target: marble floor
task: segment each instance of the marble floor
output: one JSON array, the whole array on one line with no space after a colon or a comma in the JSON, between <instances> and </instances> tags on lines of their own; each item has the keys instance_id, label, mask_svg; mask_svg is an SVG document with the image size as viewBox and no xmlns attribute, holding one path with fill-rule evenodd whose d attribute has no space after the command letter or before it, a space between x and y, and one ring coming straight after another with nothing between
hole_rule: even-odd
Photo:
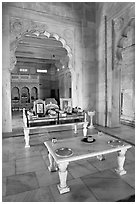
<instances>
[{"instance_id":1,"label":"marble floor","mask_svg":"<svg viewBox=\"0 0 137 204\"><path fill-rule=\"evenodd\" d=\"M12 133L13 136L3 137L2 144L2 201L5 202L114 202L119 201L126 199L135 194L135 136L134 129L127 126L121 126L121 129L113 129L111 132L109 128L96 127L103 131L110 131L113 136L123 139L132 143L132 148L128 150L126 154L125 169L127 170L127 174L122 176L117 175L114 169L117 167L117 153L107 154L104 161L99 161L96 157L84 160L69 163L67 182L71 189L71 192L61 195L60 196L57 186L59 182L58 172L49 172L48 169L49 162L48 159L48 153L46 148L43 143L38 142L38 137L32 137L30 144L32 146L29 148L24 148L24 140L23 136Z\"/></svg>"}]
</instances>

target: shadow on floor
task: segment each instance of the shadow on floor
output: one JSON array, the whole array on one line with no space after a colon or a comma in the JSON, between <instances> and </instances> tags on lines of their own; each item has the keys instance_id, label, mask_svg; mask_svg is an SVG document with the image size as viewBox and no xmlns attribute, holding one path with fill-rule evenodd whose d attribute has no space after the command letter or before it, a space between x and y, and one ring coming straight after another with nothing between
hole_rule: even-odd
<instances>
[{"instance_id":1,"label":"shadow on floor","mask_svg":"<svg viewBox=\"0 0 137 204\"><path fill-rule=\"evenodd\" d=\"M133 195L129 197L128 198L117 201L118 202L135 202L135 195Z\"/></svg>"}]
</instances>

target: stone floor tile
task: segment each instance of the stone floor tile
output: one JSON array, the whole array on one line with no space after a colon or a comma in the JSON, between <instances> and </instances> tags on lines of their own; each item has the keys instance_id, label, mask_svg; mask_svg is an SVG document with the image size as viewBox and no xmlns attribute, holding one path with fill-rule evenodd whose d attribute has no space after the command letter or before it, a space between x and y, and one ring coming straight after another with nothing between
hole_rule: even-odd
<instances>
[{"instance_id":1,"label":"stone floor tile","mask_svg":"<svg viewBox=\"0 0 137 204\"><path fill-rule=\"evenodd\" d=\"M40 187L47 186L51 185L57 183L55 184L59 183L59 179L58 172L49 172L48 169L47 170L43 171L45 170L40 170L36 171L36 173L39 184Z\"/></svg>"},{"instance_id":2,"label":"stone floor tile","mask_svg":"<svg viewBox=\"0 0 137 204\"><path fill-rule=\"evenodd\" d=\"M11 151L9 152L14 153L14 146L13 137L11 137L7 139L3 139L2 142L2 152L6 152Z\"/></svg>"},{"instance_id":3,"label":"stone floor tile","mask_svg":"<svg viewBox=\"0 0 137 204\"><path fill-rule=\"evenodd\" d=\"M54 184L58 184L60 183L59 178L58 171L56 172L49 172L49 170L43 171L45 170L38 170L40 171L36 171L36 173L39 184L40 187L44 186L48 186ZM72 175L68 172L67 179L68 180L69 180L73 179Z\"/></svg>"},{"instance_id":4,"label":"stone floor tile","mask_svg":"<svg viewBox=\"0 0 137 204\"><path fill-rule=\"evenodd\" d=\"M87 164L87 166L82 164L80 164L77 162L76 162L73 164L70 163L68 166L68 172L70 172L70 173L74 178L78 178L85 175L91 174L96 172L98 170L93 166L89 164L91 163L86 162Z\"/></svg>"},{"instance_id":5,"label":"stone floor tile","mask_svg":"<svg viewBox=\"0 0 137 204\"><path fill-rule=\"evenodd\" d=\"M4 162L15 161L16 157L15 152L13 152L10 148L9 150L5 152L5 150L2 154L2 161ZM6 154L6 157L3 155Z\"/></svg>"},{"instance_id":6,"label":"stone floor tile","mask_svg":"<svg viewBox=\"0 0 137 204\"><path fill-rule=\"evenodd\" d=\"M55 201L51 191L49 188L50 187L44 187L40 188L37 190L35 195L34 196L34 201L37 202L54 202Z\"/></svg>"},{"instance_id":7,"label":"stone floor tile","mask_svg":"<svg viewBox=\"0 0 137 204\"><path fill-rule=\"evenodd\" d=\"M6 177L2 177L2 196L5 196L6 194Z\"/></svg>"},{"instance_id":8,"label":"stone floor tile","mask_svg":"<svg viewBox=\"0 0 137 204\"><path fill-rule=\"evenodd\" d=\"M2 162L9 162L9 151L7 150L8 151L3 151L2 154Z\"/></svg>"},{"instance_id":9,"label":"stone floor tile","mask_svg":"<svg viewBox=\"0 0 137 204\"><path fill-rule=\"evenodd\" d=\"M47 167L42 157L40 156L36 156L34 157L30 157L16 160L16 173L18 174L23 173L30 172L42 169L44 170L45 169L46 171Z\"/></svg>"},{"instance_id":10,"label":"stone floor tile","mask_svg":"<svg viewBox=\"0 0 137 204\"><path fill-rule=\"evenodd\" d=\"M135 148L134 147L130 148L129 150L127 150L126 154L126 158L129 162L130 161L134 162L135 160Z\"/></svg>"},{"instance_id":11,"label":"stone floor tile","mask_svg":"<svg viewBox=\"0 0 137 204\"><path fill-rule=\"evenodd\" d=\"M4 162L3 161L2 168L2 175L3 177L13 175L15 175L15 161L13 160L14 161Z\"/></svg>"},{"instance_id":12,"label":"stone floor tile","mask_svg":"<svg viewBox=\"0 0 137 204\"><path fill-rule=\"evenodd\" d=\"M85 176L87 177L82 177L81 179L86 185L94 194L99 202L112 202L117 201L124 198L125 197L132 195L135 193L133 188L125 182L119 177L118 176L114 178L110 175L108 173L108 169L107 172L103 171L101 173L102 178L101 176L100 178L100 173L98 173L94 174L94 178L93 175Z\"/></svg>"},{"instance_id":13,"label":"stone floor tile","mask_svg":"<svg viewBox=\"0 0 137 204\"><path fill-rule=\"evenodd\" d=\"M135 163L133 162L132 162L125 164L125 166L124 167L127 172L126 174L120 177L120 178L126 182L127 183L134 188L135 188ZM115 172L115 169L111 170L114 172Z\"/></svg>"},{"instance_id":14,"label":"stone floor tile","mask_svg":"<svg viewBox=\"0 0 137 204\"><path fill-rule=\"evenodd\" d=\"M49 164L50 166L48 155L44 154L46 155L42 155L43 161L44 159L45 164L47 167L48 169Z\"/></svg>"},{"instance_id":15,"label":"stone floor tile","mask_svg":"<svg viewBox=\"0 0 137 204\"><path fill-rule=\"evenodd\" d=\"M24 147L25 143L24 137L22 136L20 137L14 137L13 140L14 148L16 148L16 149Z\"/></svg>"},{"instance_id":16,"label":"stone floor tile","mask_svg":"<svg viewBox=\"0 0 137 204\"><path fill-rule=\"evenodd\" d=\"M44 144L44 143L41 144L33 146L35 149L41 152L41 151L46 150L47 152L47 149Z\"/></svg>"},{"instance_id":17,"label":"stone floor tile","mask_svg":"<svg viewBox=\"0 0 137 204\"><path fill-rule=\"evenodd\" d=\"M48 153L47 149L44 144L38 144L39 140L44 141L48 138L48 133L43 132L39 132L34 134L31 134L31 147L27 149L25 147L24 136L14 137L6 138L2 140L3 166L3 181L3 188L2 193L3 197L3 201L12 202L52 202L61 201L68 202L75 201L82 202L90 201L88 202L96 201L100 202L107 201L111 200L112 201L120 200L134 194L135 184L135 150L134 146L127 151L125 164L124 166L127 171L127 174L122 176L117 175L114 169L117 167L117 153L114 153L106 155L106 160L100 162L96 157L85 160L82 160L74 162L70 162L68 167L68 171L67 184L70 186L71 190L70 192L63 195L60 195L57 188L57 184L59 183L59 179L58 172L52 173L48 171L49 160L48 159ZM37 183L35 187L37 186L37 189L27 191L13 195L6 196L7 187L6 186L6 180L14 175L14 176L18 176L20 173L25 174L31 172L35 172ZM135 136L134 129L126 126L122 126L119 128L104 128L104 131L108 130L107 131L121 138L126 139L134 143ZM74 136L70 131L66 130L65 133L61 132L53 132L52 136L57 135L58 139L61 139ZM13 182L9 182L11 185L16 183L23 183L20 185L24 186L23 181L15 180ZM78 131L82 134L82 130ZM22 189L26 189L23 187L19 187Z\"/></svg>"},{"instance_id":18,"label":"stone floor tile","mask_svg":"<svg viewBox=\"0 0 137 204\"><path fill-rule=\"evenodd\" d=\"M11 176L9 176L7 177L6 186L6 195L12 195L17 194L22 192L31 190L35 189L39 187L35 172L28 172L28 173Z\"/></svg>"},{"instance_id":19,"label":"stone floor tile","mask_svg":"<svg viewBox=\"0 0 137 204\"><path fill-rule=\"evenodd\" d=\"M96 160L89 160L90 163L96 168L100 171L107 169L114 168L112 167L117 167L117 160L116 156L112 157L110 157L107 155L105 155L105 160L103 160L101 161L96 158Z\"/></svg>"},{"instance_id":20,"label":"stone floor tile","mask_svg":"<svg viewBox=\"0 0 137 204\"><path fill-rule=\"evenodd\" d=\"M60 194L56 185L54 185L50 186L51 191L53 195L55 202L96 202L97 200L93 193L91 192L81 180L80 178L76 178L78 179L73 179L67 182L67 183L70 188L70 192L64 194Z\"/></svg>"},{"instance_id":21,"label":"stone floor tile","mask_svg":"<svg viewBox=\"0 0 137 204\"><path fill-rule=\"evenodd\" d=\"M41 155L43 155L46 156L44 155L48 156L48 151L45 145L44 145L43 149L40 150Z\"/></svg>"},{"instance_id":22,"label":"stone floor tile","mask_svg":"<svg viewBox=\"0 0 137 204\"><path fill-rule=\"evenodd\" d=\"M53 196L49 188L47 187L43 187L45 188L40 188L33 190L20 193L16 194L17 195L3 196L2 201L5 202L54 202Z\"/></svg>"},{"instance_id":23,"label":"stone floor tile","mask_svg":"<svg viewBox=\"0 0 137 204\"><path fill-rule=\"evenodd\" d=\"M22 149L20 149L16 150L15 155L16 155L16 159L26 158L31 157L37 156L41 156L40 151L37 149L35 149L37 148L32 146L31 148L25 148L25 147Z\"/></svg>"},{"instance_id":24,"label":"stone floor tile","mask_svg":"<svg viewBox=\"0 0 137 204\"><path fill-rule=\"evenodd\" d=\"M80 165L80 166L88 169L88 171L89 169L91 173L94 173L98 171L98 169L93 166L91 161L90 163L87 159L84 159L76 161L75 162L76 165Z\"/></svg>"},{"instance_id":25,"label":"stone floor tile","mask_svg":"<svg viewBox=\"0 0 137 204\"><path fill-rule=\"evenodd\" d=\"M32 135L34 136L30 136L30 146L34 146L38 144L38 145L42 144L42 137L39 135L35 136L37 135Z\"/></svg>"}]
</instances>

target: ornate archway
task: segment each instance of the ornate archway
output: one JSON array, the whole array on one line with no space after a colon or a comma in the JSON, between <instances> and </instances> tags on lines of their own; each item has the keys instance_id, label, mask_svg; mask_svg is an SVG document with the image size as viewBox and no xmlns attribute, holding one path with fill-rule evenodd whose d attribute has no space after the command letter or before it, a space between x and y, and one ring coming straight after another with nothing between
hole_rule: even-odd
<instances>
[{"instance_id":1,"label":"ornate archway","mask_svg":"<svg viewBox=\"0 0 137 204\"><path fill-rule=\"evenodd\" d=\"M44 24L40 24L37 22L31 21L31 20L26 21L21 19L17 19L11 18L10 27L11 34L10 43L10 70L14 70L13 69L16 63L16 60L15 51L17 47L19 42L24 35L28 33L31 34L35 35L37 37L41 35L43 35L49 38L52 37L54 37L56 40L61 42L63 47L64 48L66 49L68 58L69 58L68 67L72 73L73 71L73 65L72 50L64 38L58 35L57 33L53 32L52 33L48 32L47 27L48 26Z\"/></svg>"},{"instance_id":2,"label":"ornate archway","mask_svg":"<svg viewBox=\"0 0 137 204\"><path fill-rule=\"evenodd\" d=\"M17 103L20 99L20 92L19 88L15 86L15 87L12 88L11 92L11 96L12 100L16 101Z\"/></svg>"},{"instance_id":3,"label":"ornate archway","mask_svg":"<svg viewBox=\"0 0 137 204\"><path fill-rule=\"evenodd\" d=\"M23 19L11 17L10 22L10 72L13 70L16 64L17 60L15 53L19 43L23 38L26 35L32 35L38 37L45 36L46 38L44 39L56 38L54 39L60 42L61 42L62 46L67 52L66 51L67 55L66 56L68 64L67 67L72 75L73 75L74 80L76 75L75 70L73 64L74 64L73 60L73 53L72 55L73 49L73 43L73 38L68 38L70 30L65 28L61 31L63 32L58 34L56 31L56 28L49 32L48 30L51 30L49 24L48 26L45 24L38 22L30 20ZM75 84L73 81L73 88L71 89L75 90ZM61 64L62 63L62 59L60 59ZM67 40L65 40L65 35L66 37ZM68 31L68 35L67 37L67 33ZM54 31L55 29L55 33Z\"/></svg>"}]
</instances>

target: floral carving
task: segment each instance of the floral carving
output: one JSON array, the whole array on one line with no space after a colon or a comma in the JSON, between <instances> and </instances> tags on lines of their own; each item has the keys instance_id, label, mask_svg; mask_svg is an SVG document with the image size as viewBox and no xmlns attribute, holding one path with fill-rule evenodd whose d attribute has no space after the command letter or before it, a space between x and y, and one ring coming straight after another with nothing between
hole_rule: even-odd
<instances>
[{"instance_id":1,"label":"floral carving","mask_svg":"<svg viewBox=\"0 0 137 204\"><path fill-rule=\"evenodd\" d=\"M17 36L18 38L18 35L22 35L23 33L32 32L37 31L35 30L39 31L40 35L41 33L45 33L43 32L48 29L48 26L45 24L38 23L31 20L26 20L11 18L10 26L11 28L11 33Z\"/></svg>"},{"instance_id":2,"label":"floral carving","mask_svg":"<svg viewBox=\"0 0 137 204\"><path fill-rule=\"evenodd\" d=\"M22 26L22 24L20 20L19 19L15 19L15 21L11 21L11 33L14 33L12 32L17 33L21 32ZM13 20L13 19L12 18L12 20Z\"/></svg>"},{"instance_id":3,"label":"floral carving","mask_svg":"<svg viewBox=\"0 0 137 204\"><path fill-rule=\"evenodd\" d=\"M30 23L30 27L32 31L35 30L33 31L38 30L40 34L44 33L46 29L47 31L48 27L48 26L44 24L36 23L38 22L31 21Z\"/></svg>"},{"instance_id":4,"label":"floral carving","mask_svg":"<svg viewBox=\"0 0 137 204\"><path fill-rule=\"evenodd\" d=\"M69 29L65 29L63 33L64 33L64 37L68 39L71 39L73 36L73 31Z\"/></svg>"},{"instance_id":5,"label":"floral carving","mask_svg":"<svg viewBox=\"0 0 137 204\"><path fill-rule=\"evenodd\" d=\"M121 30L124 24L124 19L125 18L121 17L119 18L114 21L115 29L117 31Z\"/></svg>"}]
</instances>

